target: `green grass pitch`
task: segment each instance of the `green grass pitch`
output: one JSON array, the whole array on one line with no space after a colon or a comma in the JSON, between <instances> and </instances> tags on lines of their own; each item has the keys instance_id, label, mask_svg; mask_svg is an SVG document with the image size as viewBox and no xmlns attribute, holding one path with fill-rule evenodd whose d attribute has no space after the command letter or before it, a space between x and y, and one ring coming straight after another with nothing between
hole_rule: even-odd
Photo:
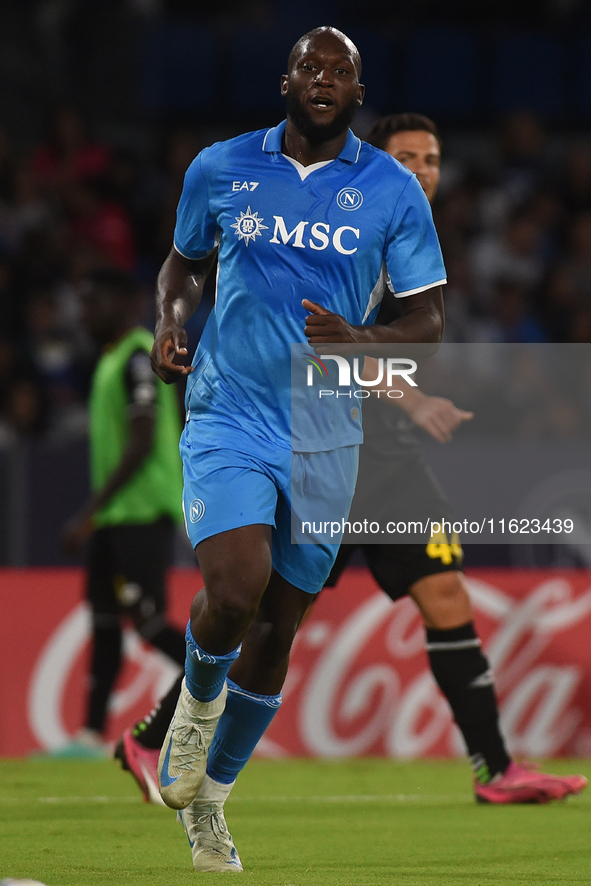
<instances>
[{"instance_id":1,"label":"green grass pitch","mask_svg":"<svg viewBox=\"0 0 591 886\"><path fill-rule=\"evenodd\" d=\"M322 761L254 761L246 767L226 807L227 819L245 868L241 881L252 886L362 886L385 883L403 886L455 886L591 884L591 790L564 802L540 806L477 806L473 801L469 768L466 762L399 762L380 760ZM196 874L192 869L189 846L172 810L143 804L133 780L113 762L40 760L0 760L0 876L29 877L56 886L180 886L229 878L229 874ZM542 768L559 773L580 772L591 778L591 762L554 761Z\"/></svg>"}]
</instances>

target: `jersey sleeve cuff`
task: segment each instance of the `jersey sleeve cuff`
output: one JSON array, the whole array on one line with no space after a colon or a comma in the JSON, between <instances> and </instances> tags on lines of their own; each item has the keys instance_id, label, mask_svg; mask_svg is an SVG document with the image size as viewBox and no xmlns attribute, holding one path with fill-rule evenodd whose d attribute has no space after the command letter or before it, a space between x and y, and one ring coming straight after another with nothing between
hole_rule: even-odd
<instances>
[{"instance_id":1,"label":"jersey sleeve cuff","mask_svg":"<svg viewBox=\"0 0 591 886\"><path fill-rule=\"evenodd\" d=\"M217 243L212 249L207 251L202 254L196 256L192 256L187 254L180 249L175 241L173 241L173 246L175 251L182 257L188 260L193 261L197 261L207 257L212 253L215 252L218 247Z\"/></svg>"},{"instance_id":2,"label":"jersey sleeve cuff","mask_svg":"<svg viewBox=\"0 0 591 886\"><path fill-rule=\"evenodd\" d=\"M439 286L446 284L447 280L448 279L444 278L443 279L412 289L400 292L392 290L396 298L401 298L413 295L426 290Z\"/></svg>"}]
</instances>

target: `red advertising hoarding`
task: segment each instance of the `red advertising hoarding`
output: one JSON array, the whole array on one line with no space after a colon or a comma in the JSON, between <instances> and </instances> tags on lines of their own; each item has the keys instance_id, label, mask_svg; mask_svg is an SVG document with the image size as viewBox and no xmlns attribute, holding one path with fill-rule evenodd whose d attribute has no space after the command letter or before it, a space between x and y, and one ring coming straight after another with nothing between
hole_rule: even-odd
<instances>
[{"instance_id":1,"label":"red advertising hoarding","mask_svg":"<svg viewBox=\"0 0 591 886\"><path fill-rule=\"evenodd\" d=\"M297 636L284 693L284 703L256 753L272 756L352 756L439 757L463 754L462 741L430 673L424 647L424 629L414 604L408 598L394 604L378 589L366 569L347 570L336 589L323 591ZM526 757L591 756L591 571L474 570L467 575L479 630L494 670L504 729L512 754ZM89 615L82 598L83 572L73 570L0 570L0 756L21 756L34 751L58 749L81 725L84 717L85 671L89 645ZM114 741L126 726L148 711L175 677L175 665L145 644L130 630L125 633L125 666L112 700L108 737ZM170 577L170 610L173 621L183 626L193 594L201 585L197 570L175 570Z\"/></svg>"}]
</instances>

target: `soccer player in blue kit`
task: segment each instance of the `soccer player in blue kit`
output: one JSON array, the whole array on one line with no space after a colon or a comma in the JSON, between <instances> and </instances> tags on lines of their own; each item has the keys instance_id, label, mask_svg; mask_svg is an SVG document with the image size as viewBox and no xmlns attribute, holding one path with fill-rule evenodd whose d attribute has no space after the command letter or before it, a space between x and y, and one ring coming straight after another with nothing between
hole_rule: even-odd
<instances>
[{"instance_id":1,"label":"soccer player in blue kit","mask_svg":"<svg viewBox=\"0 0 591 886\"><path fill-rule=\"evenodd\" d=\"M415 177L390 157L357 139L348 127L364 97L359 54L352 42L335 28L323 27L305 34L293 48L280 86L287 105L287 120L273 129L250 133L205 149L189 167L178 209L174 245L159 274L153 368L168 383L187 374L187 420L180 444L184 470L184 506L188 532L206 584L193 600L187 632L186 678L159 760L160 793L169 807L180 809L197 870L241 871L241 863L223 818L223 801L279 706L293 638L304 613L325 582L338 549L338 537L330 544L291 544L292 474L332 499L346 518L355 486L357 445L362 438L358 411L336 404L333 431L338 444L312 436L305 452L291 452L291 345L370 344L438 343L443 333L442 286L445 272L428 202ZM218 272L216 301L190 368L175 361L186 356L184 324L196 308L217 254ZM390 326L373 326L387 273L403 310Z\"/></svg>"}]
</instances>

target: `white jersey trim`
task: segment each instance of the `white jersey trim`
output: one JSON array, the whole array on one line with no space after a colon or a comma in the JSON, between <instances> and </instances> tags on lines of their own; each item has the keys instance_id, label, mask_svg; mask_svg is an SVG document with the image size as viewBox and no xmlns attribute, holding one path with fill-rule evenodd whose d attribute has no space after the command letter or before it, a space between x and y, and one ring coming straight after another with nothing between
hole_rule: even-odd
<instances>
[{"instance_id":1,"label":"white jersey trim","mask_svg":"<svg viewBox=\"0 0 591 886\"><path fill-rule=\"evenodd\" d=\"M382 300L387 284L388 275L385 263L383 263L378 279L370 294L366 310L361 323L365 323L368 317L373 310Z\"/></svg>"},{"instance_id":2,"label":"white jersey trim","mask_svg":"<svg viewBox=\"0 0 591 886\"><path fill-rule=\"evenodd\" d=\"M216 235L216 239L215 246L203 255L198 258L193 257L187 255L180 250L175 242L173 240L173 246L176 252L183 257L190 261L198 261L210 255L218 249L221 238L220 238L219 231Z\"/></svg>"},{"instance_id":3,"label":"white jersey trim","mask_svg":"<svg viewBox=\"0 0 591 886\"><path fill-rule=\"evenodd\" d=\"M177 253L183 257L189 260L193 260L191 257L183 253L178 247L176 243L173 243L174 248Z\"/></svg>"},{"instance_id":4,"label":"white jersey trim","mask_svg":"<svg viewBox=\"0 0 591 886\"><path fill-rule=\"evenodd\" d=\"M262 146L262 150L265 152L267 139L269 135L274 127L271 127L266 133L263 142Z\"/></svg>"},{"instance_id":5,"label":"white jersey trim","mask_svg":"<svg viewBox=\"0 0 591 886\"><path fill-rule=\"evenodd\" d=\"M446 277L442 279L429 284L410 290L401 292L397 292L392 290L396 298L400 298L409 296L447 283Z\"/></svg>"},{"instance_id":6,"label":"white jersey trim","mask_svg":"<svg viewBox=\"0 0 591 886\"><path fill-rule=\"evenodd\" d=\"M316 163L304 166L296 160L288 155L283 154L281 155L292 164L296 168L302 181L303 181L313 172L333 162L333 160L320 161Z\"/></svg>"}]
</instances>

